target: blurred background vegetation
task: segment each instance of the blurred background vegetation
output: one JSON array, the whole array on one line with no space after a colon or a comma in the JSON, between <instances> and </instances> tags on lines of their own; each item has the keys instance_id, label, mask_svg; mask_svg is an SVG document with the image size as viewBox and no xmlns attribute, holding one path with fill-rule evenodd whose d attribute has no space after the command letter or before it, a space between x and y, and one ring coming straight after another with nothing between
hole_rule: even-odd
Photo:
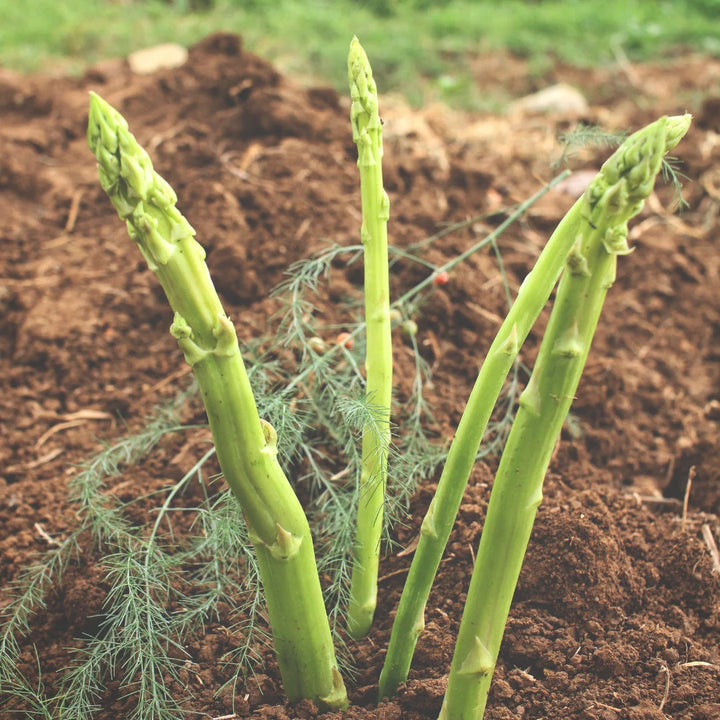
<instances>
[{"instance_id":1,"label":"blurred background vegetation","mask_svg":"<svg viewBox=\"0 0 720 720\"><path fill-rule=\"evenodd\" d=\"M481 52L503 48L526 59L530 72L543 73L556 58L578 66L609 64L627 58L634 60L663 59L688 51L720 56L720 0L501 0L35 0L31 3L0 0L0 65L21 72L81 72L88 65L107 58L122 57L135 50L168 41L189 45L218 30L241 33L246 48L268 59L286 73L304 81L328 83L344 91L346 83L344 64L350 37L357 33L371 58L375 73L383 78L383 92L400 92L415 105L438 99L460 107L473 107L478 103L467 59Z\"/></svg>"}]
</instances>

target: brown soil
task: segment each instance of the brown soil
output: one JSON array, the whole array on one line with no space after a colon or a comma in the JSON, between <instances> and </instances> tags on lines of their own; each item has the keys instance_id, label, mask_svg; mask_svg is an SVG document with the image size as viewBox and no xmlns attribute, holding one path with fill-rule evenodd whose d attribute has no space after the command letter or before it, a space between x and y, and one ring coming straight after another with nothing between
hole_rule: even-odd
<instances>
[{"instance_id":1,"label":"brown soil","mask_svg":"<svg viewBox=\"0 0 720 720\"><path fill-rule=\"evenodd\" d=\"M180 206L197 230L219 290L244 340L265 335L277 302L266 297L290 263L321 247L322 238L350 244L358 239L357 181L346 101L327 88L302 89L241 48L237 37L215 36L193 48L184 68L135 78L121 61L97 66L80 79L20 78L0 70L0 333L0 424L0 504L3 604L9 600L11 583L36 554L71 531L76 520L66 489L79 464L106 443L142 426L148 411L188 383L181 355L167 331L171 316L156 285L97 183L95 166L84 140L88 89L96 90L120 109L180 198ZM510 618L487 711L487 718L720 719L720 581L705 536L720 537L720 351L720 249L717 244L720 194L719 62L692 56L670 64L587 71L558 66L541 77L529 77L521 60L497 55L476 61L483 86L515 97L561 79L582 87L591 104L585 120L613 129L637 128L661 114L694 111L696 123L678 149L689 207L680 215L667 214L673 189L660 185L631 233L637 251L622 259L574 407L574 418L554 458ZM385 170L392 211L391 241L402 247L444 226L527 198L553 176L551 164L561 153L556 137L574 123L568 117L462 116L434 106L416 113L388 100L385 104ZM374 690L408 556L385 557L378 621L368 640L353 646L359 671L345 718L435 718L439 709L466 588L492 481L491 462L475 471L431 601L409 681L395 699L376 706ZM421 309L418 340L435 368L432 402L443 432L450 434L506 304L492 254L479 254L457 269ZM37 669L31 641L37 645L49 694L57 687L82 634L92 632L106 589L103 567L88 546L50 598L48 609L33 618L21 661L31 682ZM186 648L193 671L186 687L176 687L189 717L219 717L233 712L233 696L214 692L228 676L218 659L227 641L222 623L210 619ZM499 242L512 290L516 289L545 239L574 198L560 189L548 195ZM270 652L259 680L237 688L235 709L240 717L315 718L311 704L286 707ZM112 481L127 500L165 485L185 469L172 464L180 445L158 448L147 465ZM437 241L427 258L438 264L476 241L505 216L499 214ZM125 718L131 709L111 681L96 718ZM408 265L393 277L395 293L421 280L422 272ZM412 504L418 518L427 506L435 478L429 477ZM574 168L597 168L606 150L578 154ZM411 544L418 522L396 533L402 546ZM694 467L685 522L681 506ZM538 338L534 333L524 359L531 363ZM200 419L196 404L190 403L183 418ZM17 699L4 696L0 702L8 714Z\"/></svg>"}]
</instances>

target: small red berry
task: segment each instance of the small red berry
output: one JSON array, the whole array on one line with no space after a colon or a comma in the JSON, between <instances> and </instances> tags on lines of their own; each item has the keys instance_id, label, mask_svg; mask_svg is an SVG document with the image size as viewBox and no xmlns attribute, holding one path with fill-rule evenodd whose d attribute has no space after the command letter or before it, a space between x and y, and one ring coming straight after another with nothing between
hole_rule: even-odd
<instances>
[{"instance_id":1,"label":"small red berry","mask_svg":"<svg viewBox=\"0 0 720 720\"><path fill-rule=\"evenodd\" d=\"M447 271L444 270L437 272L433 278L432 283L437 286L441 286L446 285L449 281L449 275Z\"/></svg>"},{"instance_id":2,"label":"small red berry","mask_svg":"<svg viewBox=\"0 0 720 720\"><path fill-rule=\"evenodd\" d=\"M350 333L346 332L342 332L337 335L336 340L337 345L343 345L345 348L350 349L354 346L354 341Z\"/></svg>"}]
</instances>

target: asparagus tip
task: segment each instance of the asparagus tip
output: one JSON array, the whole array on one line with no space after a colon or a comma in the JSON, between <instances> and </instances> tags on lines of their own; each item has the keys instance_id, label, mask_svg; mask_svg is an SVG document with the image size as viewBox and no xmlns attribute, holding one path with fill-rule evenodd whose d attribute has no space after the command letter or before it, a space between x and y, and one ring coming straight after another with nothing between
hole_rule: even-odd
<instances>
[{"instance_id":1,"label":"asparagus tip","mask_svg":"<svg viewBox=\"0 0 720 720\"><path fill-rule=\"evenodd\" d=\"M588 219L595 216L595 225L603 215L610 221L608 226L621 225L638 212L644 201L650 194L666 153L677 145L690 127L691 115L685 114L671 117L664 116L631 135L603 165L599 174L586 191L589 212Z\"/></svg>"},{"instance_id":2,"label":"asparagus tip","mask_svg":"<svg viewBox=\"0 0 720 720\"><path fill-rule=\"evenodd\" d=\"M89 96L88 127L87 139L90 148L97 156L99 145L108 143L113 144L111 138L117 135L118 128L127 130L128 126L124 118L111 105L95 92L90 91Z\"/></svg>"},{"instance_id":3,"label":"asparagus tip","mask_svg":"<svg viewBox=\"0 0 720 720\"><path fill-rule=\"evenodd\" d=\"M350 44L350 48L348 58L348 65L351 72L355 64L362 66L366 66L369 70L369 61L365 52L357 36L354 34Z\"/></svg>"},{"instance_id":4,"label":"asparagus tip","mask_svg":"<svg viewBox=\"0 0 720 720\"><path fill-rule=\"evenodd\" d=\"M355 35L351 42L348 58L348 76L351 98L351 119L354 141L358 142L363 130L374 131L379 131L381 123L379 117L377 88L372 74L372 70L367 56L358 39Z\"/></svg>"},{"instance_id":5,"label":"asparagus tip","mask_svg":"<svg viewBox=\"0 0 720 720\"><path fill-rule=\"evenodd\" d=\"M692 120L692 116L689 112L682 115L672 116L668 117L667 124L667 131L665 144L666 148L666 152L672 150L679 142L688 131Z\"/></svg>"}]
</instances>

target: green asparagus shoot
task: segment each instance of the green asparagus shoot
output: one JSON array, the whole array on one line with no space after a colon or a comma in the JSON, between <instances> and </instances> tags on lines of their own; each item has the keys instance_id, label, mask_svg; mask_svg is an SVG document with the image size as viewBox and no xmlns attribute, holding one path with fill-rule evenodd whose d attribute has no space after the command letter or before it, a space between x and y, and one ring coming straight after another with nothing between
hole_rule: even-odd
<instances>
[{"instance_id":1,"label":"green asparagus shoot","mask_svg":"<svg viewBox=\"0 0 720 720\"><path fill-rule=\"evenodd\" d=\"M425 605L446 544L453 526L472 467L488 421L505 379L524 341L546 302L578 237L589 227L586 217L587 196L602 182L607 183L608 168L614 166L609 159L594 181L561 222L523 283L516 299L487 354L462 416L434 497L422 526L420 538L400 601L379 686L380 697L390 696L400 683L406 680L417 639L423 630ZM629 208L634 216L641 208L636 194L620 201L621 206L611 214L596 213L595 223L599 234L616 225L618 214ZM615 163L629 163L636 140L626 142L612 157ZM637 158L639 164L644 158Z\"/></svg>"},{"instance_id":2,"label":"green asparagus shoot","mask_svg":"<svg viewBox=\"0 0 720 720\"><path fill-rule=\"evenodd\" d=\"M388 448L390 443L390 407L392 391L392 355L389 288L387 225L389 214L389 199L383 187L382 174L382 131L378 108L377 90L368 59L357 38L352 39L348 60L353 140L357 145L361 187L362 222L361 237L364 250L364 273L366 332L366 398L374 408L372 421L365 424L362 437L362 465L360 481L357 526L347 623L350 637L359 638L365 636L371 627L377 600L377 583L387 471Z\"/></svg>"},{"instance_id":3,"label":"green asparagus shoot","mask_svg":"<svg viewBox=\"0 0 720 720\"><path fill-rule=\"evenodd\" d=\"M340 708L347 704L346 692L338 671L307 518L278 461L275 429L260 419L232 323L223 310L204 261L204 251L194 238L195 232L175 206L176 195L167 183L154 171L148 154L139 146L121 115L97 95L91 94L87 141L97 158L100 181L149 266L157 276L175 314L171 331L195 374L207 412L220 466L228 485L240 502L255 550L265 594L277 658L288 698L293 701L308 697L325 707Z\"/></svg>"},{"instance_id":4,"label":"green asparagus shoot","mask_svg":"<svg viewBox=\"0 0 720 720\"><path fill-rule=\"evenodd\" d=\"M481 368L455 434L434 496L421 528L420 538L403 591L391 634L388 651L380 677L379 692L381 698L391 696L399 684L406 681L417 639L424 628L425 605L458 511L462 497L490 418L508 373L515 362L520 348L549 297L562 270L564 260L575 241L581 220L581 201L578 201L557 228L521 287L517 298L498 332Z\"/></svg>"},{"instance_id":5,"label":"green asparagus shoot","mask_svg":"<svg viewBox=\"0 0 720 720\"><path fill-rule=\"evenodd\" d=\"M545 474L578 385L607 291L615 280L617 256L630 253L627 243L628 221L640 211L653 186L666 153L676 145L689 128L690 115L663 118L630 136L605 164L580 200L580 220L575 226L575 236L532 376L520 399L520 405L496 474L453 659L440 720L479 720L483 715L489 688L512 599L542 493ZM437 506L426 521L431 531L437 524Z\"/></svg>"}]
</instances>

